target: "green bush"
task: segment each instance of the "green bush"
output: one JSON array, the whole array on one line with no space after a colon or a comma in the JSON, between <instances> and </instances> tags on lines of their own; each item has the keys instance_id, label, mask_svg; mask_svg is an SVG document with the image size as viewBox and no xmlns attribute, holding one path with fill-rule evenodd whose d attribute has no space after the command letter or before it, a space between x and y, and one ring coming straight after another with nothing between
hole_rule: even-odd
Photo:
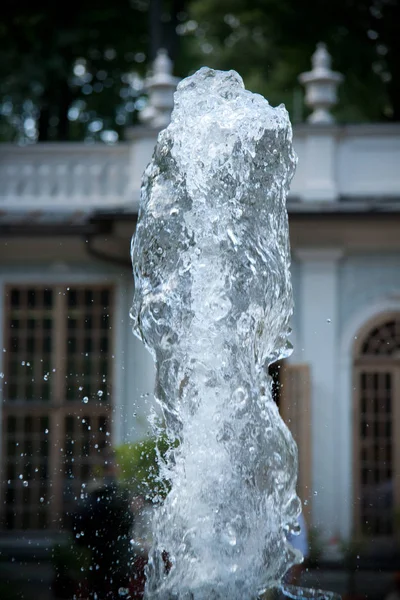
<instances>
[{"instance_id":1,"label":"green bush","mask_svg":"<svg viewBox=\"0 0 400 600\"><path fill-rule=\"evenodd\" d=\"M168 492L169 486L167 481L161 479L158 461L158 455L163 460L171 447L165 435L161 436L158 441L154 438L147 438L135 444L125 444L116 448L116 454L120 472L120 480L121 484L129 488L134 493L153 500L164 498Z\"/></svg>"},{"instance_id":2,"label":"green bush","mask_svg":"<svg viewBox=\"0 0 400 600\"><path fill-rule=\"evenodd\" d=\"M54 544L52 551L52 564L57 574L67 574L74 578L79 579L82 568L84 569L88 568L90 561L90 552L85 548L79 547L75 542L71 534L65 541Z\"/></svg>"}]
</instances>

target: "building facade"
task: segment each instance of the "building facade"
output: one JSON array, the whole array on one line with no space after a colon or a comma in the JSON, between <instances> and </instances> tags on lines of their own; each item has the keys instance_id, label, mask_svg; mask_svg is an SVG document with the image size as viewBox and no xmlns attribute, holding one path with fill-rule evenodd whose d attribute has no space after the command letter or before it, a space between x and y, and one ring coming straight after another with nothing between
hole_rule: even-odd
<instances>
[{"instance_id":1,"label":"building facade","mask_svg":"<svg viewBox=\"0 0 400 600\"><path fill-rule=\"evenodd\" d=\"M113 146L51 143L20 147L3 144L0 149L0 269L1 475L1 514L3 531L54 530L62 524L75 497L100 465L104 448L138 440L150 433L147 418L150 409L154 375L152 359L132 333L129 314L133 293L130 246L137 218L141 176L150 159L159 130L148 124L128 132L127 141ZM310 524L319 527L326 541L358 535L387 542L395 538L400 510L400 131L399 125L341 125L313 122L294 127L294 144L299 160L288 203L292 254L292 277L295 301L292 340L294 352L278 371L280 408L299 445L300 470L299 489Z\"/></svg>"}]
</instances>

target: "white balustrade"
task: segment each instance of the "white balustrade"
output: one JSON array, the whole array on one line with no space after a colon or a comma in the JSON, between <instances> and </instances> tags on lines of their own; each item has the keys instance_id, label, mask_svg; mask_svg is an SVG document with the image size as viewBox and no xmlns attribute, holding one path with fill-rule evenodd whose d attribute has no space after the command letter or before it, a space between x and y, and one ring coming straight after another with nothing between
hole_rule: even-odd
<instances>
[{"instance_id":1,"label":"white balustrade","mask_svg":"<svg viewBox=\"0 0 400 600\"><path fill-rule=\"evenodd\" d=\"M87 207L109 207L122 205L132 201L129 194L128 168L130 157L130 146L123 143L113 146L60 143L42 144L20 147L9 144L0 144L0 210L6 208L11 210L26 209L83 209Z\"/></svg>"},{"instance_id":2,"label":"white balustrade","mask_svg":"<svg viewBox=\"0 0 400 600\"><path fill-rule=\"evenodd\" d=\"M62 209L71 210L123 208L137 211L142 173L151 156L156 141L157 131L139 128L137 134L128 142L109 147L100 145L50 143L21 147L0 143L0 209L16 210L20 209L45 210ZM393 124L343 126L335 125L302 125L294 127L294 145L299 158L298 166L291 188L290 198L305 202L369 201L392 201L400 199L400 126Z\"/></svg>"},{"instance_id":3,"label":"white balustrade","mask_svg":"<svg viewBox=\"0 0 400 600\"><path fill-rule=\"evenodd\" d=\"M150 102L140 117L145 126L126 129L127 142L114 145L75 143L43 143L21 147L10 144L0 144L0 210L31 210L125 208L134 211L138 209L142 174L152 155L159 129L168 125L173 104L173 95L178 79L172 75L173 66L165 50L160 50L153 64L152 75L145 80ZM342 75L331 70L331 58L324 44L319 44L312 58L312 70L299 76L306 89L306 100L312 111L308 124L297 125L294 129L294 145L299 159L289 198L316 205L342 201L379 202L400 200L400 124L380 124L343 126L335 124L329 109L337 102L336 88L343 79Z\"/></svg>"},{"instance_id":4,"label":"white balustrade","mask_svg":"<svg viewBox=\"0 0 400 600\"><path fill-rule=\"evenodd\" d=\"M299 125L294 128L294 146L298 156L298 165L291 187L290 197L307 202L338 202L343 200L362 201L389 201L400 200L400 124L340 125Z\"/></svg>"}]
</instances>

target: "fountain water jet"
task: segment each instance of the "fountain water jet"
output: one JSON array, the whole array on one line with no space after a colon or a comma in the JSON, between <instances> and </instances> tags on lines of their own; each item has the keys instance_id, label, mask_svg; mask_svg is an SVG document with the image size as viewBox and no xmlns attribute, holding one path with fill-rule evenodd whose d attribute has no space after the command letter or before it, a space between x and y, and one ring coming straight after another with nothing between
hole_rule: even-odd
<instances>
[{"instance_id":1,"label":"fountain water jet","mask_svg":"<svg viewBox=\"0 0 400 600\"><path fill-rule=\"evenodd\" d=\"M135 284L132 312L135 332L154 356L157 370L155 396L161 406L167 433L173 447L160 471L172 484L165 501L157 508L153 524L154 543L147 571L146 597L153 600L182 600L255 599L264 590L277 587L288 568L303 558L287 541L287 533L295 530L301 506L296 494L297 448L272 399L268 365L290 354L289 321L293 309L286 197L296 164L289 119L285 107L272 108L264 98L245 90L239 74L203 68L179 84L170 125L160 133L153 158L144 175L139 219L132 250Z\"/></svg>"}]
</instances>

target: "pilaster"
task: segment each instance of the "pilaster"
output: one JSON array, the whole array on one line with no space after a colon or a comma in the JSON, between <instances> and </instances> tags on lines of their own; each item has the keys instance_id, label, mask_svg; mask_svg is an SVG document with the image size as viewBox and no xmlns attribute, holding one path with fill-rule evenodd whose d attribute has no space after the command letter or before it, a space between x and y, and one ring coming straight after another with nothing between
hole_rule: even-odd
<instances>
[{"instance_id":1,"label":"pilaster","mask_svg":"<svg viewBox=\"0 0 400 600\"><path fill-rule=\"evenodd\" d=\"M338 320L338 264L342 254L341 249L305 249L296 251L296 256L301 265L299 304L301 329L299 342L301 346L303 360L310 365L311 371L312 454L312 511L314 524L322 530L324 536L328 539L337 533L339 527L337 506L339 501L336 482L342 458L338 446L338 430L341 425L338 421L336 408L337 400Z\"/></svg>"}]
</instances>

